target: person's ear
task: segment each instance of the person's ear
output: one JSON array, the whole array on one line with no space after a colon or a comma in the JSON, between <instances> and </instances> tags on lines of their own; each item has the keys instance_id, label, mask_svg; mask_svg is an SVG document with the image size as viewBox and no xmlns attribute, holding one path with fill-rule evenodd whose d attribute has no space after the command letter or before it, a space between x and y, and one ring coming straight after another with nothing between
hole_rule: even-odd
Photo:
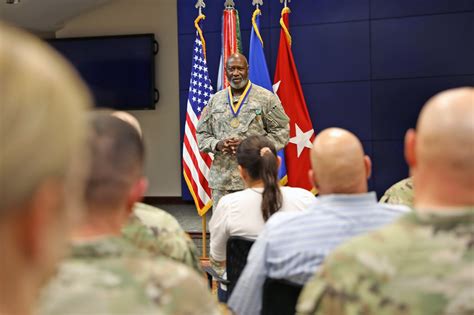
<instances>
[{"instance_id":1,"label":"person's ear","mask_svg":"<svg viewBox=\"0 0 474 315\"><path fill-rule=\"evenodd\" d=\"M145 193L148 188L148 181L146 177L140 177L132 187L129 193L129 195L127 201L127 209L128 213L131 213L133 209L135 203L140 201L142 200Z\"/></svg>"},{"instance_id":2,"label":"person's ear","mask_svg":"<svg viewBox=\"0 0 474 315\"><path fill-rule=\"evenodd\" d=\"M416 167L417 163L415 149L416 151L416 133L414 129L409 129L406 133L405 137L404 148L404 152L406 161L410 168L410 170Z\"/></svg>"},{"instance_id":3,"label":"person's ear","mask_svg":"<svg viewBox=\"0 0 474 315\"><path fill-rule=\"evenodd\" d=\"M57 220L59 222L61 214L59 210L64 200L64 193L62 181L55 179L50 179L43 182L35 191L29 201L25 203L22 210L23 212L17 219L20 246L26 259L30 261L48 261L48 256L51 252L49 247L51 239L49 235L52 229L58 228ZM66 238L68 235L64 235Z\"/></svg>"},{"instance_id":4,"label":"person's ear","mask_svg":"<svg viewBox=\"0 0 474 315\"><path fill-rule=\"evenodd\" d=\"M308 178L310 183L318 190L319 190L318 182L318 178L317 177L316 172L313 171L313 169L310 169L308 172Z\"/></svg>"},{"instance_id":5,"label":"person's ear","mask_svg":"<svg viewBox=\"0 0 474 315\"><path fill-rule=\"evenodd\" d=\"M364 163L366 175L367 180L368 179L370 179L372 171L372 164L371 160L369 156L365 155L364 158Z\"/></svg>"},{"instance_id":6,"label":"person's ear","mask_svg":"<svg viewBox=\"0 0 474 315\"><path fill-rule=\"evenodd\" d=\"M239 173L241 177L241 178L245 180L245 175L246 175L244 170L239 164L238 167Z\"/></svg>"},{"instance_id":7,"label":"person's ear","mask_svg":"<svg viewBox=\"0 0 474 315\"><path fill-rule=\"evenodd\" d=\"M277 155L277 162L278 170L280 168L281 164L281 157Z\"/></svg>"}]
</instances>

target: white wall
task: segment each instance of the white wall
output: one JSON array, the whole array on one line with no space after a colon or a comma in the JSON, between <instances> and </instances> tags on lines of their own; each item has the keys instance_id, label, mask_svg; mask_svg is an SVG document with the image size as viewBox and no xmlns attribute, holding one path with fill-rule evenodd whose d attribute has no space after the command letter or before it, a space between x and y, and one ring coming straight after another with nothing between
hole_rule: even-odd
<instances>
[{"instance_id":1,"label":"white wall","mask_svg":"<svg viewBox=\"0 0 474 315\"><path fill-rule=\"evenodd\" d=\"M180 161L179 98L178 56L177 13L176 0L114 0L108 4L66 22L63 28L56 33L56 38L69 37L129 34L144 33L154 33L156 38L160 45L160 50L156 60L156 77L157 87L160 92L160 99L154 111L130 111L141 122L147 148L147 163L145 172L149 179L150 186L146 196L181 196L181 186L180 182L181 174Z\"/></svg>"}]
</instances>

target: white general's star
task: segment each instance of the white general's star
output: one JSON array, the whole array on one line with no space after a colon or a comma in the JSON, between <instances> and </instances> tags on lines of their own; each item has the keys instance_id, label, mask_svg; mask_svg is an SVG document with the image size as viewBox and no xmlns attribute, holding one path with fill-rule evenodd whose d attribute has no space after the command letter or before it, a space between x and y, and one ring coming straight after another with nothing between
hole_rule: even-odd
<instances>
[{"instance_id":1,"label":"white general's star","mask_svg":"<svg viewBox=\"0 0 474 315\"><path fill-rule=\"evenodd\" d=\"M305 132L302 131L296 123L295 124L295 129L296 133L295 137L290 138L288 142L295 144L297 147L297 155L298 159L304 149L306 147L312 149L313 145L310 140L314 132L314 130L312 129Z\"/></svg>"},{"instance_id":2,"label":"white general's star","mask_svg":"<svg viewBox=\"0 0 474 315\"><path fill-rule=\"evenodd\" d=\"M279 81L272 86L272 87L274 94L277 94L279 87L281 83L281 80Z\"/></svg>"}]
</instances>

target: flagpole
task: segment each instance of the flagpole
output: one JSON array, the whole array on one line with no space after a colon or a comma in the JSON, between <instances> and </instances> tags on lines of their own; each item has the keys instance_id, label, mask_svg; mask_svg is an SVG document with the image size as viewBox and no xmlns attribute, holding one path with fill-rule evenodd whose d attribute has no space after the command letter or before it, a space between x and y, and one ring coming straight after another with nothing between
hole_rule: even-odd
<instances>
[{"instance_id":1,"label":"flagpole","mask_svg":"<svg viewBox=\"0 0 474 315\"><path fill-rule=\"evenodd\" d=\"M198 17L195 22L196 28L202 39L203 50L204 58L206 58L205 42L204 41L202 36L202 32L197 23L198 23L200 19L205 18L203 14L202 13L202 9L206 7L204 0L198 0L195 5L195 8L199 9L198 10ZM206 213L205 213L201 215L202 227L202 254L201 258L206 260L207 256L207 232L206 217Z\"/></svg>"}]
</instances>

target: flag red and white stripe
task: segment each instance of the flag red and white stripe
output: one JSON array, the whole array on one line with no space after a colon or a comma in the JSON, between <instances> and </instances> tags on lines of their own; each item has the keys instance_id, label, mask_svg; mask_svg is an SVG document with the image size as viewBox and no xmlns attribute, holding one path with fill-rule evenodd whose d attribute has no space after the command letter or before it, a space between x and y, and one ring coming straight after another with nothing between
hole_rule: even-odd
<instances>
[{"instance_id":1,"label":"flag red and white stripe","mask_svg":"<svg viewBox=\"0 0 474 315\"><path fill-rule=\"evenodd\" d=\"M208 181L212 159L208 154L199 152L196 137L196 127L202 111L207 104L211 96L213 90L210 79L208 75L208 69L205 56L205 44L199 24L200 17L195 22L197 30L193 50L193 58L189 89L183 145L183 155L182 159L183 167L183 175L195 203L199 215L202 216L207 212L212 205L211 192Z\"/></svg>"}]
</instances>

